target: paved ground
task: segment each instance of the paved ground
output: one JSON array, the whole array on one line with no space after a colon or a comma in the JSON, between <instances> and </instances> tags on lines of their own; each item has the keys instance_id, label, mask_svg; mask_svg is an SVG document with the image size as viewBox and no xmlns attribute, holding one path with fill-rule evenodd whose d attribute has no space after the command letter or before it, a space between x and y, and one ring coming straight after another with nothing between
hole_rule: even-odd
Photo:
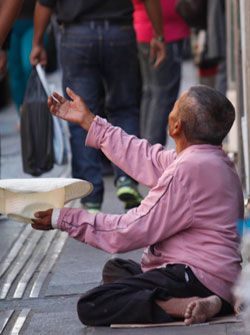
<instances>
[{"instance_id":1,"label":"paved ground","mask_svg":"<svg viewBox=\"0 0 250 335\"><path fill-rule=\"evenodd\" d=\"M109 259L110 255L80 243L72 239L68 238L66 234L55 231L45 233L34 231L28 226L1 218L0 226L0 334L20 334L31 335L35 334L72 335L82 334L103 335L111 334L118 335L166 334L191 335L205 334L228 335L244 335L243 323L209 325L207 324L197 326L185 327L181 326L138 329L120 329L84 327L78 320L75 307L81 293L99 284L101 276L101 269L104 262ZM12 106L0 113L1 154L1 178L19 178L30 177L22 172L19 134L16 129L17 117ZM105 177L105 183L106 191L103 212L119 213L123 212L122 204L116 199L113 185L112 177ZM56 166L53 170L42 177L56 177L69 175L69 166ZM185 68L183 90L192 81L191 77L193 69L188 63ZM125 258L129 257L139 261L141 250L120 256ZM146 189L142 188L142 192L146 194Z\"/></svg>"}]
</instances>

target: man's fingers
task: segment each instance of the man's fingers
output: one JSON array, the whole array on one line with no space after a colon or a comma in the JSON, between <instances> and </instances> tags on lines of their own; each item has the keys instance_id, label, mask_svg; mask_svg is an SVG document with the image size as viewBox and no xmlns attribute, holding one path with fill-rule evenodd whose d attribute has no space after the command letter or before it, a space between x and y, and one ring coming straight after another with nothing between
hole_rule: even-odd
<instances>
[{"instance_id":1,"label":"man's fingers","mask_svg":"<svg viewBox=\"0 0 250 335\"><path fill-rule=\"evenodd\" d=\"M68 87L67 86L66 91L69 97L73 100L74 100L79 96L75 94L73 90Z\"/></svg>"},{"instance_id":2,"label":"man's fingers","mask_svg":"<svg viewBox=\"0 0 250 335\"><path fill-rule=\"evenodd\" d=\"M39 211L34 214L35 217L41 219L51 214L52 213L52 209L49 209L45 211Z\"/></svg>"},{"instance_id":3,"label":"man's fingers","mask_svg":"<svg viewBox=\"0 0 250 335\"><path fill-rule=\"evenodd\" d=\"M48 214L47 215L46 211L41 211L37 212L34 214L35 218L40 219L41 219L47 216Z\"/></svg>"},{"instance_id":4,"label":"man's fingers","mask_svg":"<svg viewBox=\"0 0 250 335\"><path fill-rule=\"evenodd\" d=\"M52 97L52 99L55 98L54 101L55 99L62 104L67 101L65 98L56 92L53 92Z\"/></svg>"},{"instance_id":5,"label":"man's fingers","mask_svg":"<svg viewBox=\"0 0 250 335\"><path fill-rule=\"evenodd\" d=\"M48 106L51 113L57 116L59 110L60 104L56 103L52 98L51 96L49 97L48 98Z\"/></svg>"},{"instance_id":6,"label":"man's fingers","mask_svg":"<svg viewBox=\"0 0 250 335\"><path fill-rule=\"evenodd\" d=\"M56 106L52 105L50 106L49 106L51 113L57 116L58 112L58 108Z\"/></svg>"},{"instance_id":7,"label":"man's fingers","mask_svg":"<svg viewBox=\"0 0 250 335\"><path fill-rule=\"evenodd\" d=\"M38 218L32 219L32 226L34 229L43 230L48 230L53 229L51 223L51 219L49 216L45 218Z\"/></svg>"},{"instance_id":8,"label":"man's fingers","mask_svg":"<svg viewBox=\"0 0 250 335\"><path fill-rule=\"evenodd\" d=\"M59 93L54 92L53 95L49 96L48 99L48 106L50 110L53 114L57 114L58 110L61 106L63 103L67 101L65 98L58 94Z\"/></svg>"}]
</instances>

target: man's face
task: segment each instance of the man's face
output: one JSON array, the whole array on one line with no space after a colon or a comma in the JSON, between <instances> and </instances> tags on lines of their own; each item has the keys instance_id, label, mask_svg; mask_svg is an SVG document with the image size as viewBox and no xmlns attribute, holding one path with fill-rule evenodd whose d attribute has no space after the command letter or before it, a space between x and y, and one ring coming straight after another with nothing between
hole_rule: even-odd
<instances>
[{"instance_id":1,"label":"man's face","mask_svg":"<svg viewBox=\"0 0 250 335\"><path fill-rule=\"evenodd\" d=\"M179 110L180 100L183 104L183 98L184 100L187 93L185 91L175 103L173 108L169 115L168 121L169 129L169 135L173 138L177 137L176 136L176 128L177 122L180 123L180 119Z\"/></svg>"},{"instance_id":2,"label":"man's face","mask_svg":"<svg viewBox=\"0 0 250 335\"><path fill-rule=\"evenodd\" d=\"M169 135L174 138L174 131L176 123L178 119L178 110L179 98L175 103L173 108L169 115L168 121L169 131Z\"/></svg>"}]
</instances>

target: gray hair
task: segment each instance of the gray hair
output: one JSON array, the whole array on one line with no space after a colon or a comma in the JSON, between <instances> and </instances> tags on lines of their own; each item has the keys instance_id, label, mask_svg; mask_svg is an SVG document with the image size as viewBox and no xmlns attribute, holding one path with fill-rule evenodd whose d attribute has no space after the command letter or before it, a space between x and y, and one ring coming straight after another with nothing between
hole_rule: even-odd
<instances>
[{"instance_id":1,"label":"gray hair","mask_svg":"<svg viewBox=\"0 0 250 335\"><path fill-rule=\"evenodd\" d=\"M179 101L179 111L185 136L190 143L205 143L215 145L220 145L232 126L235 119L235 110L231 102L222 94L214 89L204 85L199 85L191 87L184 96Z\"/></svg>"}]
</instances>

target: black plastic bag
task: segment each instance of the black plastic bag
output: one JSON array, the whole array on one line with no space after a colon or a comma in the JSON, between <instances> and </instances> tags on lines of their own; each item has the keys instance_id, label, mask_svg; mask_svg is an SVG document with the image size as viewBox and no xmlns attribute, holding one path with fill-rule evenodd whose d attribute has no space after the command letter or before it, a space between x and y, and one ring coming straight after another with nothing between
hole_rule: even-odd
<instances>
[{"instance_id":1,"label":"black plastic bag","mask_svg":"<svg viewBox=\"0 0 250 335\"><path fill-rule=\"evenodd\" d=\"M36 68L33 68L28 82L25 94L24 101L21 112L21 143L22 153L23 171L34 176L39 176L44 173L50 171L53 167L54 162L53 143L53 127L52 118L47 105L47 95L39 78Z\"/></svg>"}]
</instances>

